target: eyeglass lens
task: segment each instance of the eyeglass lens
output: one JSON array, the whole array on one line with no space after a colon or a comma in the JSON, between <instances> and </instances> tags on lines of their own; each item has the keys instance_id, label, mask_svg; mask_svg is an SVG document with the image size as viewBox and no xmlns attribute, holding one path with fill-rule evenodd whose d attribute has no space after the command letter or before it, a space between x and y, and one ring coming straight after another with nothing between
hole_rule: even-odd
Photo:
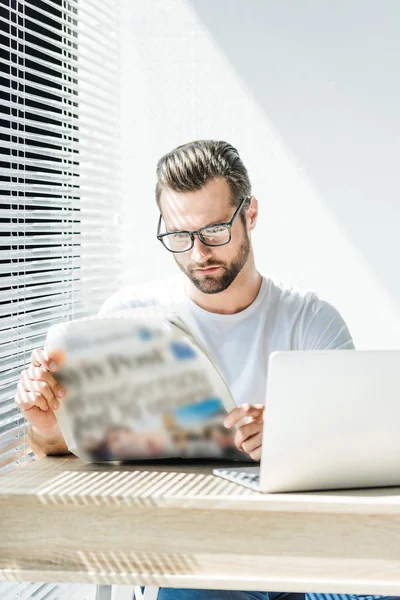
<instances>
[{"instance_id":1,"label":"eyeglass lens","mask_svg":"<svg viewBox=\"0 0 400 600\"><path fill-rule=\"evenodd\" d=\"M229 228L224 225L219 225L217 226L207 227L199 231L199 237L207 244L213 246L223 245L229 241L230 233ZM163 237L163 242L169 250L181 252L190 249L192 245L192 240L190 234L185 232L178 232L169 234Z\"/></svg>"}]
</instances>

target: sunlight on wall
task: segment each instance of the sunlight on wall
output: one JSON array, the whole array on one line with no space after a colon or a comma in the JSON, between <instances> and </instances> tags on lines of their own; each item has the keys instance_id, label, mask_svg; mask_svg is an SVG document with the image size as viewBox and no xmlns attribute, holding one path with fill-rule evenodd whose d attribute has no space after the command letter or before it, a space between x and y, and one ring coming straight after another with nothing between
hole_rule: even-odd
<instances>
[{"instance_id":1,"label":"sunlight on wall","mask_svg":"<svg viewBox=\"0 0 400 600\"><path fill-rule=\"evenodd\" d=\"M125 209L122 220L126 251L125 264L125 281L144 281L174 274L176 270L172 256L163 249L155 237L158 212L154 201L155 167L159 156L177 145L194 139L209 138L225 139L237 147L249 171L253 185L253 192L260 202L260 218L254 237L257 266L261 272L287 284L315 290L339 309L349 326L358 348L400 348L400 314L395 302L379 281L360 251L347 235L344 227L325 205L319 191L293 155L266 113L260 108L252 94L215 42L207 28L184 0L170 0L167 5L159 0L149 0L144 4L125 1L122 31L124 100L122 108L124 135Z\"/></svg>"}]
</instances>

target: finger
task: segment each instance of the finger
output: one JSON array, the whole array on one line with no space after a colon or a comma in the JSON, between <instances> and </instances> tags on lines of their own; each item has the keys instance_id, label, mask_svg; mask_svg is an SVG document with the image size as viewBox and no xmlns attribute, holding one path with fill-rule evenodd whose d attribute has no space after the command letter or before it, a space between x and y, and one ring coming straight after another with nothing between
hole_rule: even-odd
<instances>
[{"instance_id":1,"label":"finger","mask_svg":"<svg viewBox=\"0 0 400 600\"><path fill-rule=\"evenodd\" d=\"M52 371L56 371L58 366L56 361L52 358L49 357L45 349L37 348L32 351L31 361L33 366L38 367L44 365L48 370Z\"/></svg>"},{"instance_id":2,"label":"finger","mask_svg":"<svg viewBox=\"0 0 400 600\"><path fill-rule=\"evenodd\" d=\"M261 445L249 453L249 455L252 459L256 461L260 461L261 459L262 449L262 445Z\"/></svg>"},{"instance_id":3,"label":"finger","mask_svg":"<svg viewBox=\"0 0 400 600\"><path fill-rule=\"evenodd\" d=\"M246 403L236 408L228 414L224 421L224 424L228 429L232 427L244 418L248 417L259 418L263 413L264 405L253 405Z\"/></svg>"},{"instance_id":4,"label":"finger","mask_svg":"<svg viewBox=\"0 0 400 600\"><path fill-rule=\"evenodd\" d=\"M30 367L22 372L20 380L21 380L23 388L27 391L38 391L45 397L48 402L53 402L56 398L61 399L65 397L66 391L54 378L46 369L45 367Z\"/></svg>"},{"instance_id":5,"label":"finger","mask_svg":"<svg viewBox=\"0 0 400 600\"><path fill-rule=\"evenodd\" d=\"M35 367L31 366L24 371L21 376L24 382L28 382L26 389L30 390L29 381L45 381L56 396L57 396L59 391L63 389L64 393L61 397L64 395L66 390L60 385L49 371L43 366L39 367Z\"/></svg>"},{"instance_id":6,"label":"finger","mask_svg":"<svg viewBox=\"0 0 400 600\"><path fill-rule=\"evenodd\" d=\"M262 432L260 431L255 435L249 438L242 444L243 450L249 454L261 446L262 442Z\"/></svg>"},{"instance_id":7,"label":"finger","mask_svg":"<svg viewBox=\"0 0 400 600\"><path fill-rule=\"evenodd\" d=\"M49 407L47 400L38 392L34 391L27 391L21 387L21 382L19 382L17 389L17 393L15 399L17 406L23 411L27 411L31 409L35 406L39 408L44 411L48 411Z\"/></svg>"},{"instance_id":8,"label":"finger","mask_svg":"<svg viewBox=\"0 0 400 600\"><path fill-rule=\"evenodd\" d=\"M39 366L43 365L47 362L48 358L47 354L44 349L38 348L37 348L32 351L31 358L31 363L35 366Z\"/></svg>"},{"instance_id":9,"label":"finger","mask_svg":"<svg viewBox=\"0 0 400 600\"><path fill-rule=\"evenodd\" d=\"M45 366L41 366L37 367L30 365L22 372L21 376L24 375L27 380L41 380L46 381L50 385L55 382L55 380L52 375Z\"/></svg>"},{"instance_id":10,"label":"finger","mask_svg":"<svg viewBox=\"0 0 400 600\"><path fill-rule=\"evenodd\" d=\"M242 426L238 428L235 434L235 445L239 450L243 449L243 444L246 440L260 431L261 425L254 421L250 423Z\"/></svg>"}]
</instances>

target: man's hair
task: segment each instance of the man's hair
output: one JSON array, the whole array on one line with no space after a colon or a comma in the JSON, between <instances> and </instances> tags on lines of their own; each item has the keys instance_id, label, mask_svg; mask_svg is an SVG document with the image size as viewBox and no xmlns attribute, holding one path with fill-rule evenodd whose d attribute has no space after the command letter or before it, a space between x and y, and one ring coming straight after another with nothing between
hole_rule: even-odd
<instances>
[{"instance_id":1,"label":"man's hair","mask_svg":"<svg viewBox=\"0 0 400 600\"><path fill-rule=\"evenodd\" d=\"M229 184L232 206L238 206L243 196L251 196L251 186L247 170L242 161L236 148L224 141L206 140L198 140L177 147L162 157L157 164L156 202L159 208L162 190L168 188L176 192L187 192L199 190L211 181L217 178L222 178Z\"/></svg>"}]
</instances>

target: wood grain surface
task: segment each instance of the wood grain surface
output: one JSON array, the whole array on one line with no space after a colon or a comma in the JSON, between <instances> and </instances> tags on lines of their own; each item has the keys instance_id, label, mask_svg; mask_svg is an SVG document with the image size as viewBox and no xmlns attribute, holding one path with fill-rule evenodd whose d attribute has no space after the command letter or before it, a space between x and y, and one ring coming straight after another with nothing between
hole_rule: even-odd
<instances>
[{"instance_id":1,"label":"wood grain surface","mask_svg":"<svg viewBox=\"0 0 400 600\"><path fill-rule=\"evenodd\" d=\"M144 464L90 464L71 456L43 458L0 479L0 580L131 584L218 589L327 592L400 595L400 488L267 495L255 492L214 476L211 469L221 465L177 462Z\"/></svg>"}]
</instances>

